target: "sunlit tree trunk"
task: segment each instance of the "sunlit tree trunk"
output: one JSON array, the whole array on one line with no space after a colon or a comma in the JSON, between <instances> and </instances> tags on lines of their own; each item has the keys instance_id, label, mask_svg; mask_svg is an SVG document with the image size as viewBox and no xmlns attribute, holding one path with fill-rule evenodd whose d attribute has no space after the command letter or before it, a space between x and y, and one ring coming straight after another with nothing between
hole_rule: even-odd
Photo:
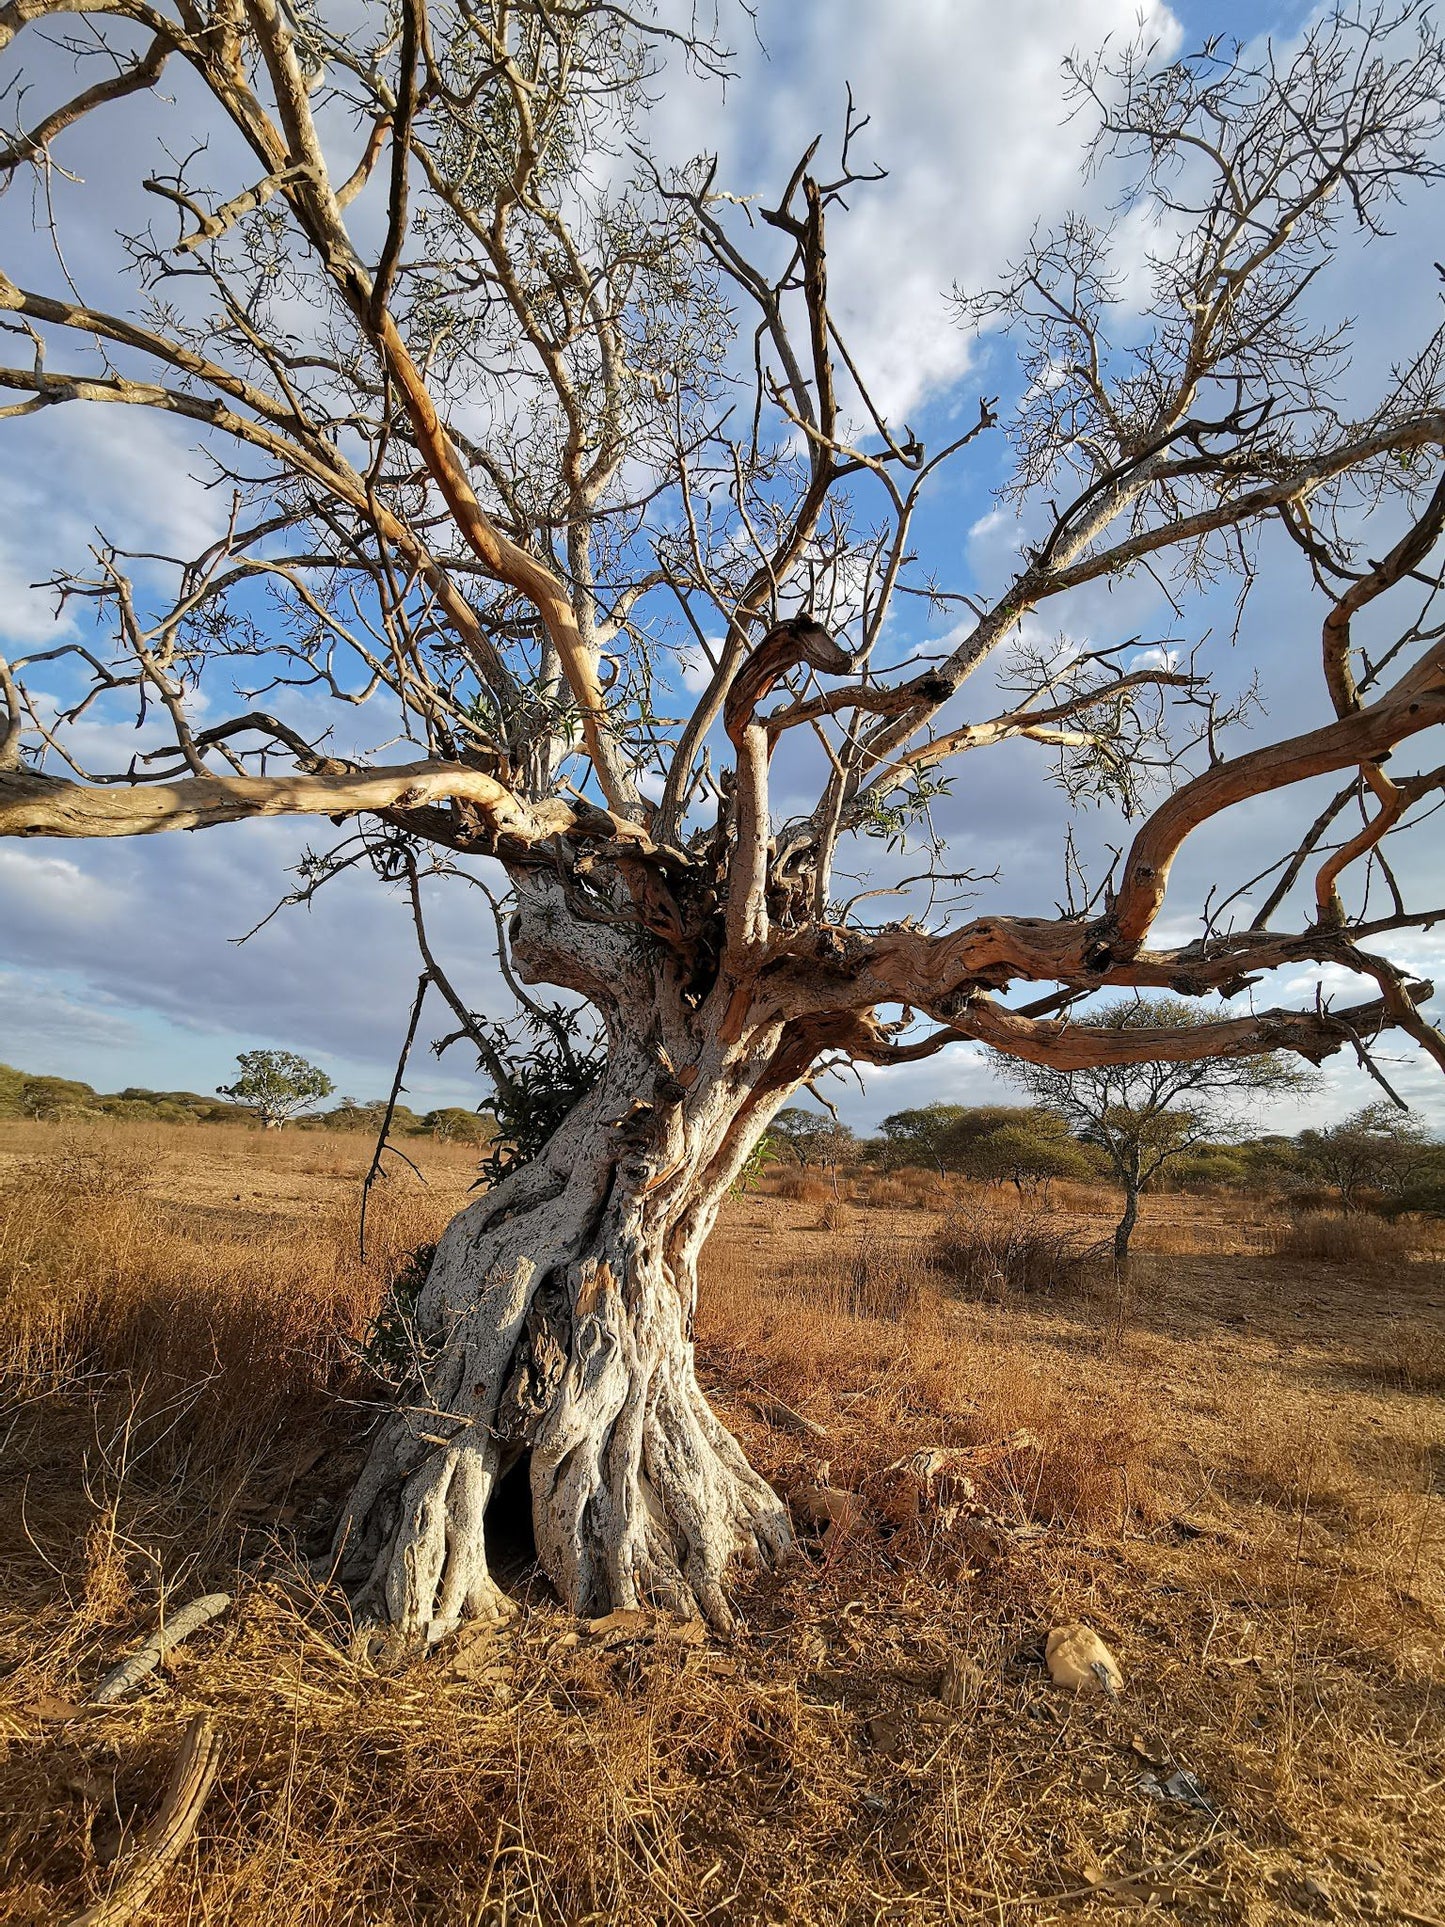
<instances>
[{"instance_id":1,"label":"sunlit tree trunk","mask_svg":"<svg viewBox=\"0 0 1445 1927\"><path fill-rule=\"evenodd\" d=\"M959 321L1013 346L1012 473L999 474L991 400L940 449L896 439L830 309L826 225L873 176L848 158L866 122L848 105L838 168L814 177L810 146L771 206L741 204L706 162L674 172L649 160L647 112L662 58L729 73L722 46L642 7L526 0L434 10L399 0L367 27L267 0L160 11L124 0L25 0L0 8L0 45L42 43L42 104L0 135L0 188L27 167L45 192L78 123L164 81L199 119L185 159L160 148L162 120L126 108L104 192L136 196L124 250L139 279L101 273L94 307L36 260L35 286L0 275L7 419L57 407L145 408L190 425L238 505L196 556L147 555L139 577L109 534L55 580L62 608L89 607L97 633L0 664L0 837L144 836L291 815L349 824L337 849L307 858L299 901L365 856L391 880L423 849L507 866L519 905L518 965L597 1009L612 1046L604 1080L545 1154L465 1212L444 1238L417 1310L418 1377L376 1438L342 1526L343 1561L371 1609L415 1637L497 1608L481 1523L502 1469L527 1457L542 1563L573 1604L669 1599L725 1617L728 1561L778 1555L787 1520L701 1400L690 1351L697 1253L722 1196L779 1104L819 1062L903 1063L969 1039L1064 1083L1078 1071L1369 1052L1397 1030L1445 1069L1445 1040L1423 1013L1434 991L1375 941L1439 921L1433 899L1407 907L1385 849L1444 794L1445 635L1418 614L1445 545L1445 418L1429 341L1346 423L1336 393L1345 336L1317 298L1345 233L1369 233L1409 190L1438 181L1445 36L1414 6L1387 32L1371 9L1326 9L1288 57L1206 47L1163 68L1129 48L1069 62L1069 98L1100 117L1089 153L1164 221L1147 316L1114 302L1111 238L1087 220L1044 225L1002 287L954 302ZM1321 599L1294 637L1328 704L1298 733L1238 737L1248 702L1211 686L1207 650L1145 651L1109 632L1078 652L1042 640L1079 627L1077 598L1151 573L1187 632L1195 595L1226 571L1248 588L1259 530L1283 522ZM966 757L1028 742L1058 754L1068 796L1121 806L1132 836L1103 876L1084 877L1063 822L1068 912L1027 900L954 919L934 885L957 886L930 810ZM1159 922L1188 839L1296 786L1348 771L1343 787L1246 882L1221 875L1187 944ZM975 443L1031 534L992 584L938 581L920 538L926 493ZM1223 1000L1302 966L1319 973L1305 1006L1095 1023L1090 1000L1110 990ZM839 898L838 854L854 836L887 840L877 886ZM94 752L88 734L124 691L149 735ZM952 614L932 638L896 621L902 594ZM1361 567L1359 503L1393 544ZM1247 928L1218 910L1274 878ZM238 713L237 649L264 665ZM752 337L753 406L730 378ZM349 720L376 695L389 719L379 732ZM1125 1271L1137 1173L1114 1249ZM1375 873L1391 879L1392 910L1371 909ZM699 646L704 686L673 670ZM1334 971L1366 992L1340 1005Z\"/></svg>"},{"instance_id":2,"label":"sunlit tree trunk","mask_svg":"<svg viewBox=\"0 0 1445 1927\"><path fill-rule=\"evenodd\" d=\"M654 1603L728 1623L728 1567L776 1562L792 1543L787 1511L710 1409L696 1379L693 1338L698 1256L726 1194L791 1084L776 1082L777 1025L728 1045L695 1024L677 985L628 946L632 969L602 998L596 976L621 938L600 939L583 928L571 933L609 1027L612 1049L603 1075L541 1155L466 1208L443 1235L415 1311L416 1380L376 1436L341 1523L337 1548L359 1609L414 1639L442 1637L464 1617L495 1617L509 1610L489 1571L483 1522L501 1477L526 1459L538 1560L562 1600L579 1613ZM564 935L550 906L547 949Z\"/></svg>"}]
</instances>

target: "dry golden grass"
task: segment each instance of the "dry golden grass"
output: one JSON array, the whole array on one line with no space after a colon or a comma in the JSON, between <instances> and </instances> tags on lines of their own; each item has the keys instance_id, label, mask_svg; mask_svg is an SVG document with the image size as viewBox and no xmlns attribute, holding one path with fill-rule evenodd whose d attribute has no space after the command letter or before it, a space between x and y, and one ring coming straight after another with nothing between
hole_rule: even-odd
<instances>
[{"instance_id":1,"label":"dry golden grass","mask_svg":"<svg viewBox=\"0 0 1445 1927\"><path fill-rule=\"evenodd\" d=\"M1278 1227L1270 1248L1277 1257L1310 1263L1349 1264L1364 1268L1398 1264L1410 1260L1419 1241L1413 1228L1403 1223L1392 1223L1374 1216L1345 1216L1338 1213L1307 1212Z\"/></svg>"},{"instance_id":2,"label":"dry golden grass","mask_svg":"<svg viewBox=\"0 0 1445 1927\"><path fill-rule=\"evenodd\" d=\"M799 1169L784 1171L777 1176L772 1185L773 1194L793 1202L814 1205L825 1204L832 1196L831 1187L820 1177Z\"/></svg>"},{"instance_id":3,"label":"dry golden grass","mask_svg":"<svg viewBox=\"0 0 1445 1927\"><path fill-rule=\"evenodd\" d=\"M1146 1203L1137 1323L1121 1348L1087 1295L962 1301L926 1257L941 1203L1015 1213L1007 1194L905 1173L861 1201L737 1200L708 1253L698 1336L704 1379L760 1466L795 1500L822 1477L864 1495L864 1519L747 1594L745 1631L729 1644L668 1631L614 1645L562 1614L512 1545L509 1569L529 1606L514 1631L459 1640L401 1675L378 1674L354 1651L344 1603L309 1578L300 1553L346 1483L373 1389L353 1355L399 1255L435 1234L471 1182L466 1153L425 1146L426 1189L405 1175L381 1189L367 1264L355 1252L355 1189L365 1145L216 1128L0 1129L1 1517L10 1522L0 1606L0 1887L7 1921L53 1922L107 1890L117 1823L153 1808L187 1719L206 1709L222 1735L221 1773L196 1837L148 1918L257 1927L536 1923L1049 1921L1080 1917L1069 1893L1095 1893L1119 1914L1254 1923L1445 1915L1445 1572L1445 1272L1428 1258L1401 1259L1359 1284L1350 1266L1272 1257L1282 1220L1265 1202L1168 1197ZM889 1523L887 1466L921 1447L990 1444L1022 1428L1035 1438L979 1474L987 1516ZM128 1703L86 1713L78 1703L166 1606L220 1586L237 1601ZM1073 1700L1050 1685L1040 1659L1045 1630L1074 1615L1094 1623L1125 1667L1123 1702ZM1054 1216L1072 1241L1101 1236L1113 1201L1104 1190L1056 1186ZM1152 1795L1148 1754L1197 1774L1213 1813ZM976 1669L961 1709L943 1705L939 1682L955 1660Z\"/></svg>"},{"instance_id":4,"label":"dry golden grass","mask_svg":"<svg viewBox=\"0 0 1445 1927\"><path fill-rule=\"evenodd\" d=\"M1100 1282L1104 1244L1074 1229L1060 1213L1040 1208L988 1209L969 1202L944 1216L929 1245L929 1260L951 1287L963 1294L1000 1302L1015 1292L1054 1294L1083 1293Z\"/></svg>"}]
</instances>

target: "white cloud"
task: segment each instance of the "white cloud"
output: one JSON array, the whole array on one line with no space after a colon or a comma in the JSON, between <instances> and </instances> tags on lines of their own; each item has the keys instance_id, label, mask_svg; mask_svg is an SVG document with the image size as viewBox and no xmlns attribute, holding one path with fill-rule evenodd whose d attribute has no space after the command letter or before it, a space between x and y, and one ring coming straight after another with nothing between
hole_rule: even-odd
<instances>
[{"instance_id":1,"label":"white cloud","mask_svg":"<svg viewBox=\"0 0 1445 1927\"><path fill-rule=\"evenodd\" d=\"M891 167L888 181L859 188L829 237L834 310L887 406L900 415L924 402L972 414L971 344L952 323L943 294L954 281L984 282L1082 193L1078 166L1082 125L1064 119L1058 67L1065 51L1134 34L1140 0L1019 0L1005 11L976 0L765 0L760 20L766 58L743 29L738 79L721 105L715 91L669 73L657 131L672 155L717 146L725 185L775 189L815 131L833 156L848 78L871 121L858 155ZM205 1049L263 1038L372 1065L381 1088L416 975L404 910L366 876L328 888L313 913L289 912L243 950L226 942L263 914L288 883L284 867L320 830L273 824L64 854L0 844L0 956L13 961L5 1036L46 1040L65 1011L94 1012L108 993ZM226 504L191 478L204 472L187 430L139 410L70 406L0 426L0 648L53 638L47 598L27 586L58 567L82 564L95 524L126 545L187 551L207 540ZM1048 915L1059 893L1065 799L1040 781L1047 753L1025 743L962 765L956 793L935 808L959 864L1004 865L1004 883L978 907ZM1428 270L1430 229L1407 208L1397 237L1330 279L1329 303L1361 313L1360 381L1371 381L1432 322L1438 289ZM1269 563L1267 598L1252 612L1236 662L1239 682L1260 667L1277 725L1299 726L1317 682L1318 626L1293 556ZM1318 798L1267 798L1190 840L1175 869L1168 940L1194 938L1205 888L1247 878L1312 819ZM925 558L956 586L960 551L986 593L1010 579L1025 532L1016 516L970 488L948 499L955 521L921 526ZM71 214L96 208L77 260L87 297L105 295L116 256L107 139L136 140L155 103L134 103L93 137L84 191L56 182ZM1144 578L1079 594L1041 630L1102 642L1164 634L1156 588ZM995 1089L979 1053L963 1050L905 1070L870 1075L868 1115L937 1096L982 1097ZM483 1008L496 980L475 962L488 938L460 890L436 913L436 936ZM67 963L96 997L15 996L20 971ZM1439 902L1439 860L1428 831L1403 847L1403 883ZM1445 968L1439 938L1403 935L1379 946L1424 975ZM1349 1108L1374 1093L1361 1072L1337 1061L1320 1102ZM1079 848L1092 862L1121 828L1105 811L1074 812ZM1150 232L1138 215L1117 236L1136 303ZM1402 1085L1441 1115L1442 1098L1403 1048ZM16 250L38 253L19 194L4 205ZM1168 48L1180 38L1171 12L1147 0L1144 17ZM679 667L683 688L697 693L711 673L699 653ZM808 768L789 770L779 752L779 809ZM984 677L964 694L971 715L991 713ZM99 728L81 741L98 766L112 764ZM1313 996L1313 973L1293 973L1297 1001ZM412 1074L415 1087L434 1087L439 1075L429 1063ZM979 459L991 477L996 442L984 442ZM1136 664L1169 656L1143 648ZM1289 1000L1277 983L1265 1001Z\"/></svg>"},{"instance_id":2,"label":"white cloud","mask_svg":"<svg viewBox=\"0 0 1445 1927\"><path fill-rule=\"evenodd\" d=\"M1016 553L1019 530L1018 519L1014 514L1000 507L994 507L971 523L967 532L970 541L981 544L986 543L1001 532L1007 530L1011 539L1011 545Z\"/></svg>"},{"instance_id":3,"label":"white cloud","mask_svg":"<svg viewBox=\"0 0 1445 1927\"><path fill-rule=\"evenodd\" d=\"M657 124L663 150L680 157L708 144L720 149L720 179L729 188L775 195L813 135L821 133L820 172L835 165L849 83L859 112L872 117L851 158L862 171L880 161L889 177L850 194L850 214L829 233L829 287L834 316L869 379L874 398L895 421L956 382L970 366L971 341L953 322L943 297L952 286L987 284L1022 249L1034 225L1090 191L1080 184L1083 125L1067 117L1060 63L1073 49L1132 39L1141 29L1169 53L1182 37L1173 12L1159 0L1019 0L1004 10L980 0L910 0L883 8L873 0L829 0L827 6L765 0L758 17L759 49L745 35L727 111L719 115L702 88L672 74Z\"/></svg>"},{"instance_id":4,"label":"white cloud","mask_svg":"<svg viewBox=\"0 0 1445 1927\"><path fill-rule=\"evenodd\" d=\"M88 876L78 861L52 852L9 842L0 842L0 904L13 919L31 916L44 919L58 930L103 926L130 908L123 896Z\"/></svg>"},{"instance_id":5,"label":"white cloud","mask_svg":"<svg viewBox=\"0 0 1445 1927\"><path fill-rule=\"evenodd\" d=\"M0 478L0 653L11 655L78 637L82 628L73 603L57 614L55 591L44 584L62 571L84 574L94 565L90 547L102 538L122 548L187 556L197 554L222 531L229 499L206 491L198 481L206 465L193 447L194 431L137 407L69 405L48 409L40 417L0 423L0 448L6 463Z\"/></svg>"},{"instance_id":6,"label":"white cloud","mask_svg":"<svg viewBox=\"0 0 1445 1927\"><path fill-rule=\"evenodd\" d=\"M712 664L700 650L693 650L682 655L679 660L680 678L683 688L692 694L701 694L707 687L714 673ZM708 644L714 655L718 655L723 646L723 638L710 638Z\"/></svg>"},{"instance_id":7,"label":"white cloud","mask_svg":"<svg viewBox=\"0 0 1445 1927\"><path fill-rule=\"evenodd\" d=\"M18 653L22 648L43 647L75 634L75 622L69 615L56 616L53 593L37 585L33 547L24 547L12 537L0 534L0 626L0 653ZM0 481L0 527L23 528L39 520L31 512L32 506L14 486Z\"/></svg>"},{"instance_id":8,"label":"white cloud","mask_svg":"<svg viewBox=\"0 0 1445 1927\"><path fill-rule=\"evenodd\" d=\"M365 873L345 875L322 889L311 908L284 909L244 945L235 941L265 917L296 879L288 873L306 846L327 848L329 826L273 820L204 833L73 844L62 854L0 841L0 963L11 983L38 986L29 998L13 997L0 1019L0 1057L40 1071L57 1066L56 1038L69 1039L66 1072L95 1082L111 1074L86 1055L118 1041L92 1029L70 1035L54 1010L106 1008L141 1025L120 1080L211 1088L239 1047L273 1043L345 1068L347 1082L384 1090L394 1065L418 969L409 913L401 896ZM490 960L491 917L478 892L439 884L427 888L429 936L469 1006L502 1016L511 1004ZM466 1050L453 1050L440 1064L419 1046L408 1077L408 1089L435 1102L476 1102L483 1093ZM423 1039L454 1027L438 1002L424 1022ZM71 988L58 1004L49 985L59 970ZM146 1053L164 1056L165 1074L147 1066Z\"/></svg>"}]
</instances>

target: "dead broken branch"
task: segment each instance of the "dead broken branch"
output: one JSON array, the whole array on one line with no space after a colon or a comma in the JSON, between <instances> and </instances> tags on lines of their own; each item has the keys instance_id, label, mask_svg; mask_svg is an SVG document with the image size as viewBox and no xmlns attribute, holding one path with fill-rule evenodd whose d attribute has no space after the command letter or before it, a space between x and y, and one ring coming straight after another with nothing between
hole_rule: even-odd
<instances>
[{"instance_id":1,"label":"dead broken branch","mask_svg":"<svg viewBox=\"0 0 1445 1927\"><path fill-rule=\"evenodd\" d=\"M156 1668L167 1653L182 1643L195 1631L224 1612L232 1602L229 1594L215 1593L199 1597L161 1625L151 1639L134 1654L107 1674L90 1697L91 1705L112 1704L126 1697Z\"/></svg>"},{"instance_id":2,"label":"dead broken branch","mask_svg":"<svg viewBox=\"0 0 1445 1927\"><path fill-rule=\"evenodd\" d=\"M145 1913L168 1871L190 1840L213 1785L219 1758L219 1742L207 1714L198 1714L192 1719L178 1753L160 1810L140 1836L128 1875L109 1895L69 1918L64 1927L119 1927Z\"/></svg>"}]
</instances>

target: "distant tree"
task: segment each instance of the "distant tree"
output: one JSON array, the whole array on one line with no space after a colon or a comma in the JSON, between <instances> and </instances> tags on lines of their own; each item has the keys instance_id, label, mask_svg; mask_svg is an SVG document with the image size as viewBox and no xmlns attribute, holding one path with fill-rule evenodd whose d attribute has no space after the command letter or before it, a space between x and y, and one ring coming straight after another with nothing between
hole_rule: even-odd
<instances>
[{"instance_id":1,"label":"distant tree","mask_svg":"<svg viewBox=\"0 0 1445 1927\"><path fill-rule=\"evenodd\" d=\"M11 1118L24 1115L23 1096L27 1074L10 1065L0 1064L0 1117Z\"/></svg>"},{"instance_id":2,"label":"distant tree","mask_svg":"<svg viewBox=\"0 0 1445 1927\"><path fill-rule=\"evenodd\" d=\"M798 1107L790 1107L780 1111L773 1120L769 1133L778 1154L796 1161L801 1168L808 1163L807 1148L815 1129L823 1120L814 1113Z\"/></svg>"},{"instance_id":3,"label":"distant tree","mask_svg":"<svg viewBox=\"0 0 1445 1927\"><path fill-rule=\"evenodd\" d=\"M947 1168L946 1151L951 1135L975 1113L974 1108L939 1102L894 1113L882 1121L881 1131L888 1150L885 1161L892 1168L908 1165L931 1165L942 1175Z\"/></svg>"},{"instance_id":4,"label":"distant tree","mask_svg":"<svg viewBox=\"0 0 1445 1927\"><path fill-rule=\"evenodd\" d=\"M427 1131L439 1142L456 1142L466 1144L480 1144L488 1142L496 1136L496 1125L493 1117L462 1107L443 1107L427 1113L421 1121L423 1129Z\"/></svg>"},{"instance_id":5,"label":"distant tree","mask_svg":"<svg viewBox=\"0 0 1445 1927\"><path fill-rule=\"evenodd\" d=\"M1330 295L1361 284L1360 244L1444 178L1445 33L1424 0L1318 8L1291 48L1211 34L1194 55L1127 38L1069 60L1065 93L1120 218L1041 217L1020 257L951 301L1008 403L932 409L946 439L926 450L887 402L932 380L910 340L847 347L847 320L870 311L871 252L828 248L871 175L847 112L836 162L789 113L769 115L777 194L749 154L744 196L710 156L677 153L664 62L729 72L713 10L601 0L472 0L461 6L19 0L0 19L26 83L5 81L0 183L30 182L56 247L11 250L0 273L5 421L127 406L164 416L176 465L204 463L219 511L178 555L159 552L111 454L67 473L66 528L121 517L51 580L74 631L0 666L0 836L156 835L284 814L346 822L348 844L308 861L302 899L366 855L383 888L412 861L469 901L481 859L509 886L497 962L591 1005L606 1047L570 1109L518 1079L507 1195L475 1197L442 1239L417 1310L427 1387L400 1386L336 1529L337 1576L410 1647L508 1610L489 1572L483 1519L510 1466L528 1455L537 1549L557 1596L584 1615L664 1600L726 1624L734 1559L771 1566L791 1547L789 1513L708 1409L689 1332L698 1254L747 1152L821 1062L897 1064L969 1039L1066 1070L1116 1058L1358 1050L1397 1027L1445 1060L1400 933L1435 920L1435 898L1371 915L1364 891L1445 786L1435 731L1445 724L1445 636L1419 606L1445 534L1445 371L1433 321L1352 368L1349 326ZM933 802L997 751L1035 784L1033 888L940 928L919 915L959 873ZM1277 548L1301 585L1280 601L1278 653L1309 728L1239 738L1238 657L1204 644L1218 610ZM1193 996L1280 974L1300 1005L1112 1041L996 992L1180 987ZM994 485L1019 542L934 572L921 534L953 498ZM1087 802L1120 852L1111 878L1049 913L1067 812ZM1248 880L1178 852L1207 825L1206 847L1277 883L1250 922L1163 904L1172 869L1236 903ZM909 912L880 926L844 886L870 841ZM1343 783L1301 842L1282 793L1320 777ZM1167 599L1170 648L1140 650L1136 593ZM83 300L65 274L67 248L96 254ZM993 154L960 196L998 194ZM418 928L429 985L445 977ZM885 218L920 224L917 197Z\"/></svg>"},{"instance_id":6,"label":"distant tree","mask_svg":"<svg viewBox=\"0 0 1445 1927\"><path fill-rule=\"evenodd\" d=\"M774 1118L769 1134L774 1141L776 1150L791 1157L802 1167L822 1160L818 1153L834 1121L826 1114L795 1106L783 1109Z\"/></svg>"},{"instance_id":7,"label":"distant tree","mask_svg":"<svg viewBox=\"0 0 1445 1927\"><path fill-rule=\"evenodd\" d=\"M857 1155L858 1141L851 1129L827 1115L796 1107L790 1107L778 1113L771 1126L771 1135L777 1147L783 1147L795 1157L800 1167L816 1164L830 1171L836 1191L838 1166Z\"/></svg>"},{"instance_id":8,"label":"distant tree","mask_svg":"<svg viewBox=\"0 0 1445 1927\"><path fill-rule=\"evenodd\" d=\"M37 1076L24 1078L21 1096L22 1114L36 1119L49 1121L82 1114L95 1108L97 1095L91 1086L82 1082L47 1076Z\"/></svg>"},{"instance_id":9,"label":"distant tree","mask_svg":"<svg viewBox=\"0 0 1445 1927\"><path fill-rule=\"evenodd\" d=\"M1393 1217L1406 1213L1414 1213L1445 1219L1445 1144L1435 1141L1429 1146L1419 1169L1405 1187L1388 1198L1384 1207L1386 1214Z\"/></svg>"},{"instance_id":10,"label":"distant tree","mask_svg":"<svg viewBox=\"0 0 1445 1927\"><path fill-rule=\"evenodd\" d=\"M388 1107L385 1097L367 1101L344 1099L341 1104L324 1113L314 1113L297 1120L301 1128L377 1134L386 1118ZM392 1109L388 1133L391 1138L421 1135L429 1129L428 1121L405 1104L397 1103Z\"/></svg>"},{"instance_id":11,"label":"distant tree","mask_svg":"<svg viewBox=\"0 0 1445 1927\"><path fill-rule=\"evenodd\" d=\"M232 1098L258 1117L266 1129L277 1129L335 1089L333 1083L323 1071L295 1053L282 1050L260 1049L238 1054L239 1076L231 1086L218 1086L218 1094Z\"/></svg>"},{"instance_id":12,"label":"distant tree","mask_svg":"<svg viewBox=\"0 0 1445 1927\"><path fill-rule=\"evenodd\" d=\"M131 1085L116 1093L98 1093L85 1082L23 1072L0 1064L0 1116L54 1118L83 1114L128 1121L157 1121L178 1123L231 1121L242 1114L240 1107L189 1091L158 1091Z\"/></svg>"},{"instance_id":13,"label":"distant tree","mask_svg":"<svg viewBox=\"0 0 1445 1927\"><path fill-rule=\"evenodd\" d=\"M1158 1173L1209 1141L1228 1136L1240 1128L1228 1105L1231 1098L1282 1094L1306 1089L1310 1078L1277 1052L1251 1056L1200 1056L1194 1060L1099 1062L1064 1071L991 1053L996 1072L1069 1121L1079 1135L1101 1147L1125 1192L1124 1210L1114 1233L1113 1252L1121 1318L1126 1303L1130 1239L1137 1221L1140 1193ZM1107 1054L1117 1034L1198 1029L1202 1049L1207 1051L1212 1018L1198 1007L1170 998L1137 997L1076 1019L1077 1031L1100 1033L1101 1056Z\"/></svg>"},{"instance_id":14,"label":"distant tree","mask_svg":"<svg viewBox=\"0 0 1445 1927\"><path fill-rule=\"evenodd\" d=\"M829 1172L835 1196L838 1192L840 1168L856 1158L858 1141L852 1130L840 1122L829 1120L827 1128L815 1139L813 1149L814 1159Z\"/></svg>"},{"instance_id":15,"label":"distant tree","mask_svg":"<svg viewBox=\"0 0 1445 1927\"><path fill-rule=\"evenodd\" d=\"M1170 1187L1205 1185L1243 1188L1250 1182L1251 1168L1246 1155L1247 1146L1240 1144L1231 1145L1207 1142L1200 1144L1171 1163L1161 1177L1167 1177Z\"/></svg>"},{"instance_id":16,"label":"distant tree","mask_svg":"<svg viewBox=\"0 0 1445 1927\"><path fill-rule=\"evenodd\" d=\"M1336 1125L1303 1130L1296 1139L1301 1168L1309 1176L1335 1190L1345 1213L1356 1211L1363 1193L1376 1192L1393 1198L1411 1186L1436 1148L1415 1116L1381 1101L1365 1106Z\"/></svg>"},{"instance_id":17,"label":"distant tree","mask_svg":"<svg viewBox=\"0 0 1445 1927\"><path fill-rule=\"evenodd\" d=\"M1302 1157L1296 1139L1276 1133L1247 1140L1235 1148L1244 1169L1246 1182L1265 1188L1279 1189L1300 1178L1303 1171Z\"/></svg>"},{"instance_id":18,"label":"distant tree","mask_svg":"<svg viewBox=\"0 0 1445 1927\"><path fill-rule=\"evenodd\" d=\"M1088 1149L1072 1134L1067 1120L1056 1112L1039 1107L981 1107L974 1116L983 1120L983 1128L975 1128L971 1118L946 1135L943 1149L948 1168L988 1182L1011 1182L1022 1197L1025 1192L1044 1192L1058 1178L1088 1178L1094 1167Z\"/></svg>"},{"instance_id":19,"label":"distant tree","mask_svg":"<svg viewBox=\"0 0 1445 1927\"><path fill-rule=\"evenodd\" d=\"M387 1121L387 1100L380 1095L365 1104L352 1104L301 1122L333 1131L365 1131L374 1137ZM420 1137L429 1125L407 1104L392 1104L391 1121L387 1127L387 1137Z\"/></svg>"},{"instance_id":20,"label":"distant tree","mask_svg":"<svg viewBox=\"0 0 1445 1927\"><path fill-rule=\"evenodd\" d=\"M941 1102L892 1114L883 1121L882 1160L887 1166L930 1165L940 1173L955 1172L989 1182L1012 1182L1021 1192L1066 1176L1088 1176L1091 1166L1088 1150L1073 1137L1066 1119L1033 1107L1014 1105L966 1106Z\"/></svg>"}]
</instances>

